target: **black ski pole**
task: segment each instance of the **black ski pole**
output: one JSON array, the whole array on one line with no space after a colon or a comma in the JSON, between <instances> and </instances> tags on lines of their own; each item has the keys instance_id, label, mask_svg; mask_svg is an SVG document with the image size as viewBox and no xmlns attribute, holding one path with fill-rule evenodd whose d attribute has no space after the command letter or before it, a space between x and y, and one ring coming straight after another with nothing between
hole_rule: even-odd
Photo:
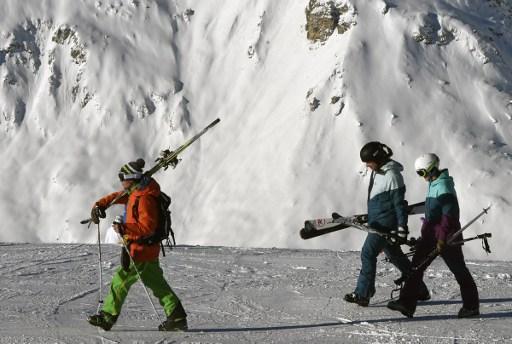
<instances>
[{"instance_id":1,"label":"black ski pole","mask_svg":"<svg viewBox=\"0 0 512 344\"><path fill-rule=\"evenodd\" d=\"M468 238L455 242L452 243L451 246L456 246L461 245L466 242L475 240L480 239L484 239L493 237L491 233L482 233L484 234L480 234L474 237Z\"/></svg>"},{"instance_id":2,"label":"black ski pole","mask_svg":"<svg viewBox=\"0 0 512 344\"><path fill-rule=\"evenodd\" d=\"M486 253L491 253L490 247L487 239L492 237L492 233L485 233L469 238L455 242L452 243L451 246L457 246L462 245L466 242L475 240L480 239L482 240L482 247Z\"/></svg>"}]
</instances>

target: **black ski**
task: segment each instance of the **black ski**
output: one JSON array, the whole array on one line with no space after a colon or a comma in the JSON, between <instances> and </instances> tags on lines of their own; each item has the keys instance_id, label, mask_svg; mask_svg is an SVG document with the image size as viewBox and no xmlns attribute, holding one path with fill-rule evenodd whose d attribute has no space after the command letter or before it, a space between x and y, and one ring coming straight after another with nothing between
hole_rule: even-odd
<instances>
[{"instance_id":1,"label":"black ski","mask_svg":"<svg viewBox=\"0 0 512 344\"><path fill-rule=\"evenodd\" d=\"M340 216L336 219L332 218L322 218L310 220L306 220L304 226L299 233L301 238L305 240L344 229L350 227L356 226L360 229L369 232L374 232L376 230L364 225L367 221L367 214L360 214L347 217ZM425 210L425 202L420 202L408 206L408 215L423 214ZM359 226L364 226L360 228ZM376 231L379 233L383 233Z\"/></svg>"}]
</instances>

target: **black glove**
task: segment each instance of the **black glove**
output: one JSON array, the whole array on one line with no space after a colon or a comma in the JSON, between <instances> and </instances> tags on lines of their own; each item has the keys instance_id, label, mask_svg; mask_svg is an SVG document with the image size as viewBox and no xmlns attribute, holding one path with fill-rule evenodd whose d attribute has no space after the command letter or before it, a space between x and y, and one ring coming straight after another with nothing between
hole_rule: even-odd
<instances>
[{"instance_id":1,"label":"black glove","mask_svg":"<svg viewBox=\"0 0 512 344\"><path fill-rule=\"evenodd\" d=\"M407 242L409 232L408 230L408 226L406 225L402 226L399 226L398 231L397 233L399 238L400 238L400 242L403 243Z\"/></svg>"},{"instance_id":2,"label":"black glove","mask_svg":"<svg viewBox=\"0 0 512 344\"><path fill-rule=\"evenodd\" d=\"M407 225L403 226L399 226L397 230L393 230L389 233L393 236L389 240L394 244L396 243L402 245L400 244L404 244L407 242L407 238L409 233Z\"/></svg>"},{"instance_id":3,"label":"black glove","mask_svg":"<svg viewBox=\"0 0 512 344\"><path fill-rule=\"evenodd\" d=\"M95 224L99 224L100 220L100 218L105 218L106 216L105 209L102 207L98 206L94 206L91 211L91 221Z\"/></svg>"}]
</instances>

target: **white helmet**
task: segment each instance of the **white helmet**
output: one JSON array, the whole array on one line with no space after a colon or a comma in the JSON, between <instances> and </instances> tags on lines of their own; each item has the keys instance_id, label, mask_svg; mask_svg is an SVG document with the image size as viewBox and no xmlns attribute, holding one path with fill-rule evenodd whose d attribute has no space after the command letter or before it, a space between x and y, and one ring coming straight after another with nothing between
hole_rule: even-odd
<instances>
[{"instance_id":1,"label":"white helmet","mask_svg":"<svg viewBox=\"0 0 512 344\"><path fill-rule=\"evenodd\" d=\"M418 175L422 176L420 177L425 177L430 175L432 171L437 170L439 167L439 158L436 154L432 153L425 153L416 159L415 164L415 169Z\"/></svg>"}]
</instances>

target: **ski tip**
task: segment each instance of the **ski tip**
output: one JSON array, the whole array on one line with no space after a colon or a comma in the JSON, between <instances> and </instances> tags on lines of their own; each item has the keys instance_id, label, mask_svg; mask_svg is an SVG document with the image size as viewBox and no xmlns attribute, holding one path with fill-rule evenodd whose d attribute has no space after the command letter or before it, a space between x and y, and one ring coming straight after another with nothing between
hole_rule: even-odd
<instances>
[{"instance_id":1,"label":"ski tip","mask_svg":"<svg viewBox=\"0 0 512 344\"><path fill-rule=\"evenodd\" d=\"M304 228L302 228L299 232L299 234L301 238L301 239L305 240L311 238L311 236L307 234L310 234L310 231L308 231Z\"/></svg>"},{"instance_id":2,"label":"ski tip","mask_svg":"<svg viewBox=\"0 0 512 344\"><path fill-rule=\"evenodd\" d=\"M304 222L304 226L303 230L307 232L307 231L311 231L311 232L315 230L314 226L309 219Z\"/></svg>"}]
</instances>

